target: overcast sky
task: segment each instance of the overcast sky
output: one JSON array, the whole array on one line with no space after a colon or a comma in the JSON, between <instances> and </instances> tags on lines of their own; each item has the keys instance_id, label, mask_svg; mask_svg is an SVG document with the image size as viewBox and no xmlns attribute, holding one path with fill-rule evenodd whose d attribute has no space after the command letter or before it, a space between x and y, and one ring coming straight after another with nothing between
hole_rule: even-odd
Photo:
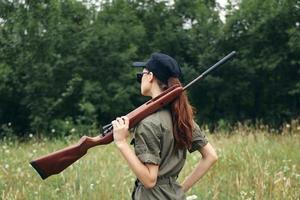
<instances>
[{"instance_id":1,"label":"overcast sky","mask_svg":"<svg viewBox=\"0 0 300 200\"><path fill-rule=\"evenodd\" d=\"M227 0L215 0L224 8L226 6L227 2ZM220 13L220 17L223 22L225 21L225 14L222 10Z\"/></svg>"},{"instance_id":2,"label":"overcast sky","mask_svg":"<svg viewBox=\"0 0 300 200\"><path fill-rule=\"evenodd\" d=\"M219 2L222 6L226 5L227 1L228 0L217 0L217 2Z\"/></svg>"},{"instance_id":3,"label":"overcast sky","mask_svg":"<svg viewBox=\"0 0 300 200\"><path fill-rule=\"evenodd\" d=\"M223 5L227 4L227 0L216 0L222 4L225 4Z\"/></svg>"}]
</instances>

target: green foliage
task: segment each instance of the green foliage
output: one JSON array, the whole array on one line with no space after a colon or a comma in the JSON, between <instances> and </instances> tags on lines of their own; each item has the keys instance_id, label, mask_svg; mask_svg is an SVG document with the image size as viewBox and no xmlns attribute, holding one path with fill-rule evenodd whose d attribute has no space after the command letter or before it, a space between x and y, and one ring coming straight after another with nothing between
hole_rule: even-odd
<instances>
[{"instance_id":1,"label":"green foliage","mask_svg":"<svg viewBox=\"0 0 300 200\"><path fill-rule=\"evenodd\" d=\"M227 19L224 23L220 20L216 2L212 0L197 0L193 1L177 0L172 5L166 1L144 0L129 0L101 1L100 7L89 1L79 1L73 0L11 1L5 0L0 2L0 125L11 123L10 130L19 137L30 133L64 136L70 134L69 130L64 124L66 120L85 131L90 127L94 129L108 123L117 116L127 114L146 100L139 95L140 87L135 81L135 70L130 65L134 61L147 59L153 51L160 51L169 54L177 59L182 66L184 74L182 81L186 84L228 52L234 50L238 51L238 57L194 87L189 92L190 100L198 111L197 117L199 122L209 124L212 129L224 124L229 126L238 121L250 120L254 123L258 120L277 126L290 119L299 117L300 82L299 78L300 52L300 42L299 1L293 0L283 1L267 0L263 2L256 0L244 0L235 6L231 4L227 7ZM58 131L52 134L53 129Z\"/></svg>"},{"instance_id":2,"label":"green foliage","mask_svg":"<svg viewBox=\"0 0 300 200\"><path fill-rule=\"evenodd\" d=\"M0 137L4 139L4 140L9 139L14 139L15 137L14 132L11 126L11 123L7 123L9 124L2 124L2 126L0 128L1 132L0 133Z\"/></svg>"},{"instance_id":3,"label":"green foliage","mask_svg":"<svg viewBox=\"0 0 300 200\"><path fill-rule=\"evenodd\" d=\"M278 1L268 0L263 2L255 0L243 0L239 5L239 9L232 9L223 28L224 36L219 40L220 51L225 52L234 49L238 52L238 57L235 61L230 63L226 70L219 71L223 78L221 98L225 96L218 103L218 110L226 112L224 118L230 118L234 121L244 119L263 119L264 122L274 125L278 125L287 120L299 117L299 96L298 92L299 78L299 50L297 46L299 45L299 33L300 29L299 24L299 1ZM227 110L224 106L229 106Z\"/></svg>"}]
</instances>

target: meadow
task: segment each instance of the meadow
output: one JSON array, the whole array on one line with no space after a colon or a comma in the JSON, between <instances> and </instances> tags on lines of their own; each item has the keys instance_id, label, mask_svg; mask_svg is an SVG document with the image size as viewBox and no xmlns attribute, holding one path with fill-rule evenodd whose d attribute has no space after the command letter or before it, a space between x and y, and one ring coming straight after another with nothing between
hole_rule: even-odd
<instances>
[{"instance_id":1,"label":"meadow","mask_svg":"<svg viewBox=\"0 0 300 200\"><path fill-rule=\"evenodd\" d=\"M271 133L268 129L257 127L237 126L233 131L214 134L206 133L210 141L216 149L219 157L217 164L186 194L199 199L290 199L300 199L300 127L298 126L292 130L288 125L280 134ZM99 199L130 199L133 183L135 179L113 144L95 147L89 150L85 156L59 175L52 176L43 181L28 163L33 159L76 143L78 139L52 139L31 137L25 142L7 139L0 142L0 199L9 200L59 199L63 200L72 199L84 199L88 200ZM187 162L179 178L180 183L201 157L199 153L188 154Z\"/></svg>"}]
</instances>

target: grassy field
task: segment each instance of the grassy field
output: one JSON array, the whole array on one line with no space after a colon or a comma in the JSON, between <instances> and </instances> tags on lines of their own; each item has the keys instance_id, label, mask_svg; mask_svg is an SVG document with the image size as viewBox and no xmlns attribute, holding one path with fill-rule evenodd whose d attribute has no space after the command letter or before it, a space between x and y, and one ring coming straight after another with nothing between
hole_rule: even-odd
<instances>
[{"instance_id":1,"label":"grassy field","mask_svg":"<svg viewBox=\"0 0 300 200\"><path fill-rule=\"evenodd\" d=\"M293 134L275 135L263 130L245 128L234 129L234 133L213 135L207 134L210 141L216 148L219 156L219 160L206 176L201 180L188 192L187 196L196 195L198 199L294 199L300 199L300 136L298 128ZM88 200L97 199L130 199L132 186L135 179L113 144L91 148L87 155L60 174L49 178L43 181L29 164L30 160L65 147L76 142L76 139L69 142L58 140L36 139L32 138L29 142L22 143L11 141L0 141L0 198L4 200L17 199L40 199L44 200L53 199L84 199ZM185 166L179 178L181 182L200 158L199 153L189 154Z\"/></svg>"}]
</instances>

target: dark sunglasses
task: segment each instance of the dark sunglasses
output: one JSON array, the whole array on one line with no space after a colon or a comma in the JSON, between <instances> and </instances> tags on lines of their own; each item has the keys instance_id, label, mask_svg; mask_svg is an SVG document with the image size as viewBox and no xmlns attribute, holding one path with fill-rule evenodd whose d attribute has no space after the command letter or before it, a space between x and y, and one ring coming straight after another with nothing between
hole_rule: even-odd
<instances>
[{"instance_id":1,"label":"dark sunglasses","mask_svg":"<svg viewBox=\"0 0 300 200\"><path fill-rule=\"evenodd\" d=\"M136 75L137 80L140 84L142 79L142 78L144 74L148 74L151 72L138 72Z\"/></svg>"}]
</instances>

